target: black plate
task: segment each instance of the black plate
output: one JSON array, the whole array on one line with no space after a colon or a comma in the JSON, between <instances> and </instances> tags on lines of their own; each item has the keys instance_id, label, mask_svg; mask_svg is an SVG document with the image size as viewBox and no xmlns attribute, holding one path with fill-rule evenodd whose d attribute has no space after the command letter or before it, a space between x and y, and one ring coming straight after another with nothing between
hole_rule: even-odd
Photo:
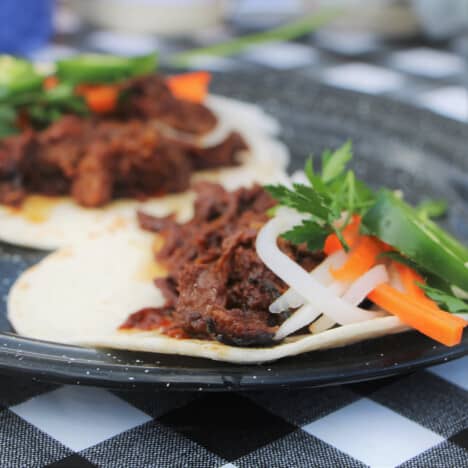
<instances>
[{"instance_id":1,"label":"black plate","mask_svg":"<svg viewBox=\"0 0 468 468\"><path fill-rule=\"evenodd\" d=\"M324 148L337 146L349 138L353 140L356 156L353 165L358 175L377 187L382 184L403 189L408 199L415 202L425 197L443 197L450 203L450 213L445 222L447 228L468 244L468 126L392 100L333 89L313 82L305 76L269 72L264 76L254 73L243 72L216 76L214 86L215 92L258 103L278 118L284 127L282 137L293 153L292 169L301 168L306 154L321 152ZM263 365L240 366L193 358L129 352L99 351L25 339L14 335L6 319L5 299L10 286L23 269L39 260L45 254L34 251L0 244L0 289L3 299L0 305L0 371L11 374L22 373L44 381L87 384L118 388L160 387L174 389L191 389L235 390L274 387L313 386L331 385L374 379L408 372L416 368L449 360L468 354L468 334L465 330L462 344L452 348L442 346L414 332L385 337L338 349L315 352Z\"/></svg>"}]
</instances>

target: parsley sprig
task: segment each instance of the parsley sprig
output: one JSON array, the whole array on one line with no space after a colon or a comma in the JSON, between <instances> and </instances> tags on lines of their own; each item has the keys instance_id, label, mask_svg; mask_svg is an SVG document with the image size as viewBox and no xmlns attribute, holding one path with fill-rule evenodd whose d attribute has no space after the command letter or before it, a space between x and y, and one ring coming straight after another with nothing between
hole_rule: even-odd
<instances>
[{"instance_id":1,"label":"parsley sprig","mask_svg":"<svg viewBox=\"0 0 468 468\"><path fill-rule=\"evenodd\" d=\"M343 229L348 225L353 214L359 214L367 209L374 201L374 194L370 188L357 179L353 171L346 168L352 157L352 143L348 141L335 151L325 151L322 155L322 167L321 172L315 172L312 157L305 164L305 173L310 185L294 183L291 189L283 185L270 185L266 187L269 192L280 204L294 209L310 217L286 233L282 236L295 244L307 243L309 249L314 250L321 249L327 236L334 231L347 251L348 246L342 234Z\"/></svg>"}]
</instances>

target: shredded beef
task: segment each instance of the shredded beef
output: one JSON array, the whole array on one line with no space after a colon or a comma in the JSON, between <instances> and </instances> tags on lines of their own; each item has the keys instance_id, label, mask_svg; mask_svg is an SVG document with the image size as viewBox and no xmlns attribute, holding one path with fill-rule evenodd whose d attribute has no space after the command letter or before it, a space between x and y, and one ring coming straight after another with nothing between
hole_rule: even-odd
<instances>
[{"instance_id":1,"label":"shredded beef","mask_svg":"<svg viewBox=\"0 0 468 468\"><path fill-rule=\"evenodd\" d=\"M267 268L256 254L255 241L258 231L267 220L266 211L274 205L274 201L260 186L228 192L218 184L202 183L196 186L197 194L193 219L185 224L178 224L173 217L157 218L139 212L139 221L142 228L158 233L165 241L155 258L169 271L166 278L156 280L156 286L160 288L166 300L164 307L139 311L131 316L121 328L160 329L169 334L174 330L182 330L188 336L203 339L214 339L228 344L240 346L263 346L272 344L275 331L286 316L267 312L269 305L286 290L286 285ZM303 246L295 246L280 239L280 248L310 271L323 257L321 253L311 253ZM165 325L161 327L159 315L165 318Z\"/></svg>"},{"instance_id":2,"label":"shredded beef","mask_svg":"<svg viewBox=\"0 0 468 468\"><path fill-rule=\"evenodd\" d=\"M139 198L181 192L188 188L192 171L238 165L239 151L248 148L241 136L233 131L225 140L213 147L201 147L183 140L177 140L172 134L169 138L161 127L160 122L186 132L201 134L211 129L216 123L216 118L205 106L177 99L171 94L162 78L155 75L131 80L123 85L125 91L122 106L112 115L85 118L69 115L62 117L43 131L25 130L22 134L0 140L0 204L19 205L29 193L33 193L53 196L71 195L77 203L87 207L96 207L104 205L114 199L126 197Z\"/></svg>"},{"instance_id":3,"label":"shredded beef","mask_svg":"<svg viewBox=\"0 0 468 468\"><path fill-rule=\"evenodd\" d=\"M124 84L123 89L127 95L120 108L121 115L132 118L145 119L155 119L167 125L172 128L185 132L200 135L207 133L215 127L217 120L213 113L206 107L201 104L191 102L177 99L171 93L163 77L156 75L151 75L135 78Z\"/></svg>"}]
</instances>

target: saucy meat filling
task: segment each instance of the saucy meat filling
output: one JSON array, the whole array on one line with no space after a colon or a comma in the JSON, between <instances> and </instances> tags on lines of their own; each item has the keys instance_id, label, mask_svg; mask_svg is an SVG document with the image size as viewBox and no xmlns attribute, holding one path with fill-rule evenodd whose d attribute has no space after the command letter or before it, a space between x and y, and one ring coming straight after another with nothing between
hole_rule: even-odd
<instances>
[{"instance_id":1,"label":"saucy meat filling","mask_svg":"<svg viewBox=\"0 0 468 468\"><path fill-rule=\"evenodd\" d=\"M228 192L218 184L201 183L196 186L197 195L193 217L188 223L178 224L173 216L158 218L139 213L139 220L142 228L159 234L164 240L163 246L156 254L156 259L168 272L167 277L155 279L156 286L160 288L166 301L163 307L143 309L130 316L121 328L126 329L134 328L148 330L157 329L171 336L210 339L237 346L266 346L272 344L277 327L287 318L288 314L269 314L268 306L288 287L266 267L256 254L255 241L258 231L268 219L266 212L276 203L260 185ZM323 254L310 252L303 246L295 246L284 240L280 240L281 249L308 270L313 269L323 258Z\"/></svg>"},{"instance_id":2,"label":"saucy meat filling","mask_svg":"<svg viewBox=\"0 0 468 468\"><path fill-rule=\"evenodd\" d=\"M51 196L71 195L78 204L87 207L99 207L114 199L124 197L141 198L185 191L188 187L192 171L238 165L240 151L248 148L239 133L232 132L220 143L211 147L201 147L186 140L179 140L161 130L161 123L174 129L200 136L216 126L216 117L204 105L178 99L173 96L162 78L155 75L130 80L125 83L122 101L114 113L103 116L85 117L65 115L44 130L25 128L21 134L0 140L0 203L12 206L19 206L28 194L41 194Z\"/></svg>"}]
</instances>

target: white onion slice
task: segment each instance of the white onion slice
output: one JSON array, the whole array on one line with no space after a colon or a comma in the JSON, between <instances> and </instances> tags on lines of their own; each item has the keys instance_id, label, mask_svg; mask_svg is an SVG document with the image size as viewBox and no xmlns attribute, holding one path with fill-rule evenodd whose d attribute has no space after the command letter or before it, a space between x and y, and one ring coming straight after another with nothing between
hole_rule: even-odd
<instances>
[{"instance_id":1,"label":"white onion slice","mask_svg":"<svg viewBox=\"0 0 468 468\"><path fill-rule=\"evenodd\" d=\"M321 283L327 286L335 281L330 273L330 268L336 269L341 267L345 262L347 258L347 254L342 250L332 254L322 261L310 274L314 278ZM296 308L304 304L304 298L298 293L294 289L290 288L282 295L275 300L269 307L269 311L272 313L279 313L290 308Z\"/></svg>"},{"instance_id":2,"label":"white onion slice","mask_svg":"<svg viewBox=\"0 0 468 468\"><path fill-rule=\"evenodd\" d=\"M400 278L400 276L394 265L390 264L387 268L387 272L389 277L389 282L391 286L401 292L405 292L405 288L404 288Z\"/></svg>"},{"instance_id":3,"label":"white onion slice","mask_svg":"<svg viewBox=\"0 0 468 468\"><path fill-rule=\"evenodd\" d=\"M309 324L322 314L314 305L310 304L305 304L292 314L280 327L276 333L275 338L276 340L280 340Z\"/></svg>"},{"instance_id":4,"label":"white onion slice","mask_svg":"<svg viewBox=\"0 0 468 468\"><path fill-rule=\"evenodd\" d=\"M267 222L259 232L256 242L256 251L260 258L270 270L296 291L317 309L323 312L340 324L345 324L372 319L378 316L374 313L351 305L335 295L322 285L305 270L280 250L277 244L277 237L283 232L290 229L303 219L295 213L288 216L278 216Z\"/></svg>"},{"instance_id":5,"label":"white onion slice","mask_svg":"<svg viewBox=\"0 0 468 468\"><path fill-rule=\"evenodd\" d=\"M384 265L376 265L353 282L350 287L343 296L343 300L344 300L354 305L360 304L367 296L371 292L378 286L389 281L389 277L386 269Z\"/></svg>"},{"instance_id":6,"label":"white onion slice","mask_svg":"<svg viewBox=\"0 0 468 468\"><path fill-rule=\"evenodd\" d=\"M314 334L322 332L331 328L337 323L329 317L325 315L324 315L318 319L313 323L309 326L309 331Z\"/></svg>"},{"instance_id":7,"label":"white onion slice","mask_svg":"<svg viewBox=\"0 0 468 468\"><path fill-rule=\"evenodd\" d=\"M323 313L315 306L313 304L307 303L294 312L280 327L274 338L279 340L308 325ZM342 282L336 282L327 288L331 293L340 295L348 285Z\"/></svg>"}]
</instances>

